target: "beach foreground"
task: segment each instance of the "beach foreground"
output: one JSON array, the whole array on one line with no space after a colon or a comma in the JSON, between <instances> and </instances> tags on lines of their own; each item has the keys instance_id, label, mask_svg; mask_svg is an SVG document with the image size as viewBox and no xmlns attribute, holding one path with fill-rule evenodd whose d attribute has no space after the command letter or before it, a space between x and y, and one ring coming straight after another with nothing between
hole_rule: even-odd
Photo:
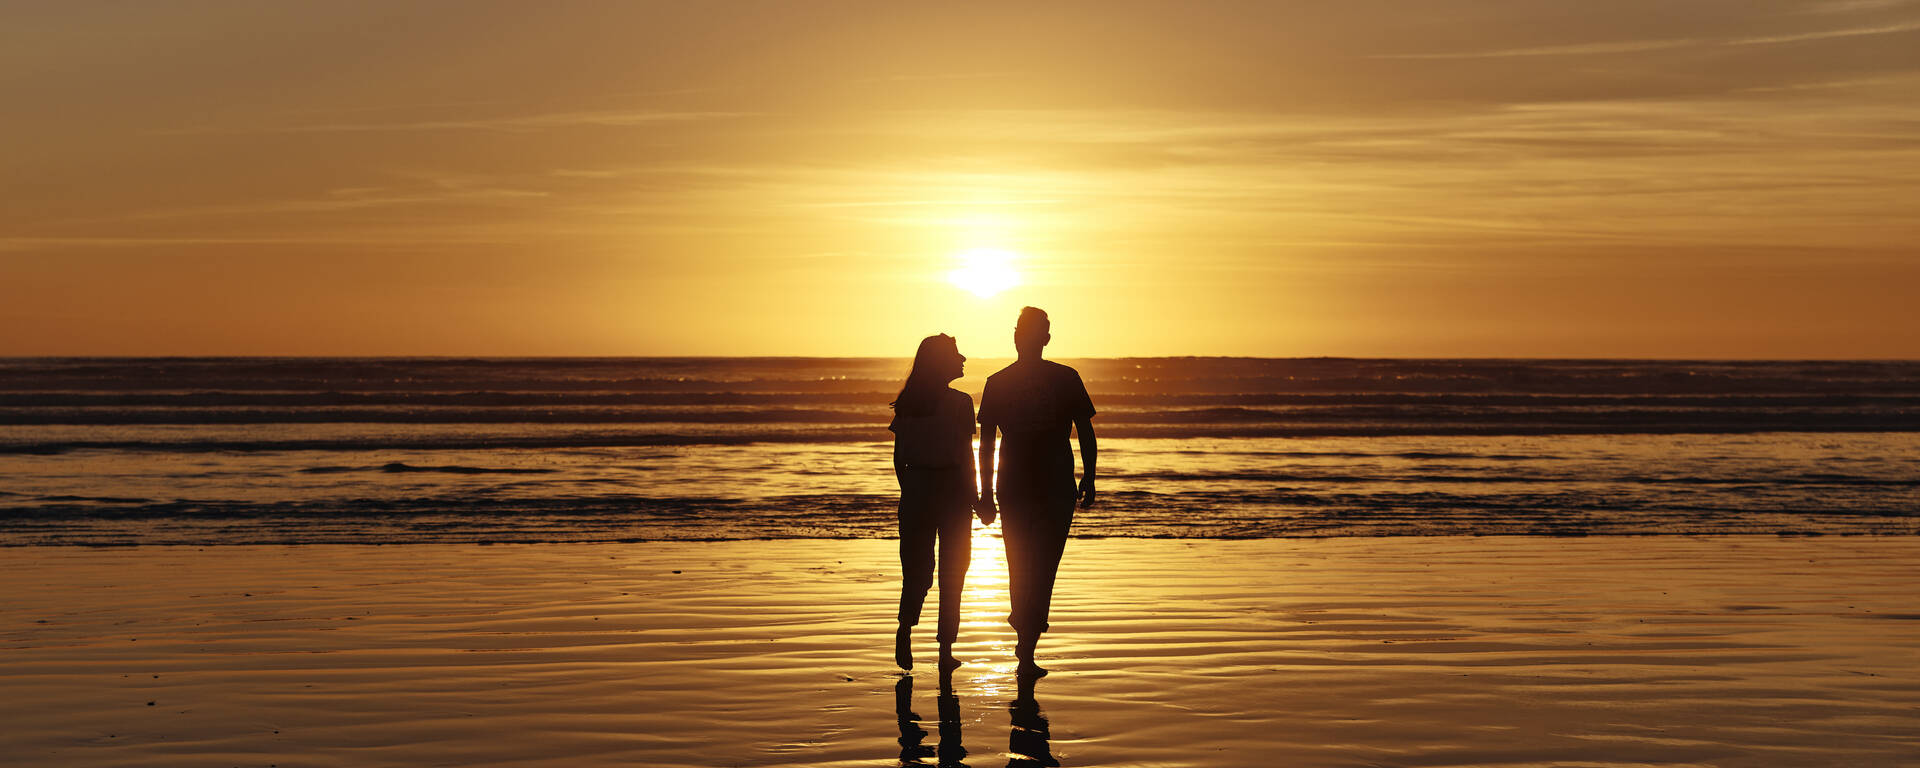
<instances>
[{"instance_id":1,"label":"beach foreground","mask_svg":"<svg viewBox=\"0 0 1920 768\"><path fill-rule=\"evenodd\" d=\"M998 541L980 537L950 697L932 669L931 610L920 629L919 667L905 683L889 657L898 568L892 540L805 540L620 544L43 548L1 549L0 763L41 766L880 765L947 759L974 765L1893 765L1920 762L1920 616L1912 600L1920 540L1908 538L1419 538L1222 541L1116 539L1071 541L1042 661L1054 670L1023 699L1013 669Z\"/></svg>"}]
</instances>

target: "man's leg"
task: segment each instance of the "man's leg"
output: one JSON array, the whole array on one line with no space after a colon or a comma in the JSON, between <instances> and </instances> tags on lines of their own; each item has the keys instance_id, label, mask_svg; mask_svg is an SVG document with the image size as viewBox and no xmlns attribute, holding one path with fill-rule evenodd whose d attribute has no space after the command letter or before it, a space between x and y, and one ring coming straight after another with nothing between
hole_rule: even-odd
<instances>
[{"instance_id":1,"label":"man's leg","mask_svg":"<svg viewBox=\"0 0 1920 768\"><path fill-rule=\"evenodd\" d=\"M1022 675L1044 675L1046 671L1035 663L1034 658L1039 636L1050 628L1049 619L1051 593L1072 519L1073 505L1062 503L1034 503L1020 506L1004 515L1006 526L1003 533L1008 543L1009 588L1013 606L1010 622L1016 631L1017 639L1015 654L1020 661Z\"/></svg>"},{"instance_id":2,"label":"man's leg","mask_svg":"<svg viewBox=\"0 0 1920 768\"><path fill-rule=\"evenodd\" d=\"M1067 506L1062 509L1053 509L1034 516L1035 522L1028 530L1030 546L1029 584L1027 594L1029 614L1028 625L1036 636L1049 630L1050 603L1057 572L1063 555L1073 517L1073 506Z\"/></svg>"},{"instance_id":3,"label":"man's leg","mask_svg":"<svg viewBox=\"0 0 1920 768\"><path fill-rule=\"evenodd\" d=\"M1008 587L1010 604L1009 623L1021 638L1027 636L1028 593L1031 582L1031 534L1029 527L1031 516L1029 510L1003 502L1001 510L1002 532L1008 576Z\"/></svg>"}]
</instances>

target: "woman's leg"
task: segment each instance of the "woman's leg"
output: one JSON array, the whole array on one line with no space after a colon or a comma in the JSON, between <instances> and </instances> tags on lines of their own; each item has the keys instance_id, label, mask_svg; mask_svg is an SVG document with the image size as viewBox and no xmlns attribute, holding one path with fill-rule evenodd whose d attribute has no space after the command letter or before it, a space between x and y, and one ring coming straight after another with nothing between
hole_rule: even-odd
<instances>
[{"instance_id":1,"label":"woman's leg","mask_svg":"<svg viewBox=\"0 0 1920 768\"><path fill-rule=\"evenodd\" d=\"M896 660L902 668L911 669L912 663L908 640L911 627L917 624L927 591L932 585L934 569L934 547L937 527L929 497L928 479L921 470L896 470L901 492L899 515L900 556L902 567L902 584L896 641Z\"/></svg>"},{"instance_id":2,"label":"woman's leg","mask_svg":"<svg viewBox=\"0 0 1920 768\"><path fill-rule=\"evenodd\" d=\"M973 517L970 509L964 506L958 506L943 511L939 533L939 576L940 580L938 640L947 646L956 641L961 612L961 603L966 575L971 559L971 524Z\"/></svg>"}]
</instances>

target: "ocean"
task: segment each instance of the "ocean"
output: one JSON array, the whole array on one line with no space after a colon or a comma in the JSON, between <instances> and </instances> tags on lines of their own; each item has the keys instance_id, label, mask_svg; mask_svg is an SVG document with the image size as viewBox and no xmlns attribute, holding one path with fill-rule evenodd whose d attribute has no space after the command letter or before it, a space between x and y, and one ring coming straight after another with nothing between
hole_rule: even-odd
<instances>
[{"instance_id":1,"label":"ocean","mask_svg":"<svg viewBox=\"0 0 1920 768\"><path fill-rule=\"evenodd\" d=\"M908 368L904 359L734 358L459 359L443 358L19 358L0 360L0 545L43 545L608 541L892 537L897 490L891 472L888 404ZM1231 538L1438 535L1920 534L1920 362L1145 358L1062 360L1080 371L1099 410L1100 504L1077 515L1074 534L1087 537ZM1006 361L974 360L956 386L973 394Z\"/></svg>"}]
</instances>

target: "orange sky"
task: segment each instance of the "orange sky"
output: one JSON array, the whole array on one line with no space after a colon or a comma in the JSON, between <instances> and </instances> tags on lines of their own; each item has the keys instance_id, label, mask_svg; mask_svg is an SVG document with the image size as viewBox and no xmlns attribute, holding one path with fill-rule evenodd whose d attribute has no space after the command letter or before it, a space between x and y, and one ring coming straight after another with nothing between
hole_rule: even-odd
<instances>
[{"instance_id":1,"label":"orange sky","mask_svg":"<svg viewBox=\"0 0 1920 768\"><path fill-rule=\"evenodd\" d=\"M1920 357L1920 3L1895 0L1724 2L1519 0L1171 3L482 3L21 2L0 11L0 354L909 355L920 336L947 331L973 356L1006 356L1016 308L1031 302L1053 313L1058 356L1216 355L1775 357ZM1022 284L984 300L946 281L966 248L1011 250Z\"/></svg>"}]
</instances>

